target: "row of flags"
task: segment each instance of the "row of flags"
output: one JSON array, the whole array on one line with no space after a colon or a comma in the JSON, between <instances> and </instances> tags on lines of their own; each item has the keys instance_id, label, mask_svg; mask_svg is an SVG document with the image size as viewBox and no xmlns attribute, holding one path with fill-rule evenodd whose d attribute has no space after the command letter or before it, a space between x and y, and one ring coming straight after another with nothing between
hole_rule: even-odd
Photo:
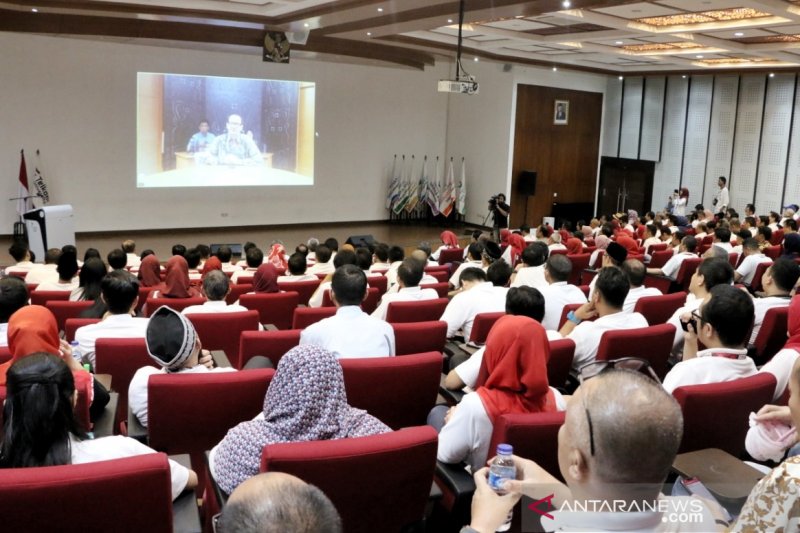
<instances>
[{"instance_id":1,"label":"row of flags","mask_svg":"<svg viewBox=\"0 0 800 533\"><path fill-rule=\"evenodd\" d=\"M17 198L17 213L21 216L28 211L34 208L33 197L37 197L41 199L43 204L48 204L50 200L49 193L42 174L40 170L41 164L40 152L37 148L36 153L36 161L34 167L34 172L33 189L29 185L27 169L25 158L24 150L20 151L21 157L19 175L19 181Z\"/></svg>"},{"instance_id":2,"label":"row of flags","mask_svg":"<svg viewBox=\"0 0 800 533\"><path fill-rule=\"evenodd\" d=\"M441 215L448 217L454 209L461 215L466 215L466 176L465 157L461 161L461 169L459 182L455 182L454 162L452 156L447 164L447 169L444 181L441 180L440 171L439 156L435 158L433 174L432 178L429 172L427 155L423 158L421 169L417 174L415 156L411 156L409 161L404 154L399 160L396 154L392 165L391 177L385 207L398 215L404 211L410 213L416 211L423 211L427 205L434 216Z\"/></svg>"}]
</instances>

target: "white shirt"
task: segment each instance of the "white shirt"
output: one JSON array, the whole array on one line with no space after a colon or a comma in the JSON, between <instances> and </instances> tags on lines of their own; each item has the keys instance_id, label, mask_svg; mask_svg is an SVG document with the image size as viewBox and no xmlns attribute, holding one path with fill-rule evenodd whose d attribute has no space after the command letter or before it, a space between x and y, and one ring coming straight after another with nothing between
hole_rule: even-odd
<instances>
[{"instance_id":1,"label":"white shirt","mask_svg":"<svg viewBox=\"0 0 800 533\"><path fill-rule=\"evenodd\" d=\"M133 317L127 313L119 315L110 315L98 323L84 326L77 329L75 335L75 339L79 344L79 349L83 360L88 362L95 367L95 343L98 338L145 338L148 318Z\"/></svg>"},{"instance_id":2,"label":"white shirt","mask_svg":"<svg viewBox=\"0 0 800 533\"><path fill-rule=\"evenodd\" d=\"M7 268L6 270L6 274L10 274L13 272L21 273L20 272L28 273L32 269L36 267L36 264L30 261L20 261L14 265Z\"/></svg>"},{"instance_id":3,"label":"white shirt","mask_svg":"<svg viewBox=\"0 0 800 533\"><path fill-rule=\"evenodd\" d=\"M545 269L545 264L533 267L522 267L517 271L511 284L511 287L529 286L541 290L548 286L544 273Z\"/></svg>"},{"instance_id":4,"label":"white shirt","mask_svg":"<svg viewBox=\"0 0 800 533\"><path fill-rule=\"evenodd\" d=\"M136 440L125 436L112 436L95 439L89 439L80 441L70 434L71 464L83 464L130 457L158 452ZM189 469L174 461L169 460L172 499L174 500L183 492L189 479Z\"/></svg>"},{"instance_id":5,"label":"white shirt","mask_svg":"<svg viewBox=\"0 0 800 533\"><path fill-rule=\"evenodd\" d=\"M716 196L717 202L713 209L717 212L723 211L729 204L729 191L727 185L719 190Z\"/></svg>"},{"instance_id":6,"label":"white shirt","mask_svg":"<svg viewBox=\"0 0 800 533\"><path fill-rule=\"evenodd\" d=\"M325 291L331 290L332 282L330 281L324 281L320 283L320 284L312 295L309 300L308 307L319 308L317 307L322 307L323 298Z\"/></svg>"},{"instance_id":7,"label":"white shirt","mask_svg":"<svg viewBox=\"0 0 800 533\"><path fill-rule=\"evenodd\" d=\"M794 365L800 355L796 350L789 348L784 348L774 355L772 359L760 368L759 372L768 372L774 375L777 382L775 392L773 397L773 401L777 401L784 393L788 388Z\"/></svg>"},{"instance_id":8,"label":"white shirt","mask_svg":"<svg viewBox=\"0 0 800 533\"><path fill-rule=\"evenodd\" d=\"M130 382L128 392L128 404L131 411L138 419L143 426L147 428L148 422L148 388L149 376L157 374L167 374L166 369L159 369L153 366L145 366L137 370ZM212 369L208 369L205 365L199 364L193 367L181 369L173 374L195 374L213 372L227 372L236 371L236 369L229 367L219 367Z\"/></svg>"},{"instance_id":9,"label":"white shirt","mask_svg":"<svg viewBox=\"0 0 800 533\"><path fill-rule=\"evenodd\" d=\"M675 280L680 269L682 262L686 259L692 257L697 257L696 255L690 252L681 252L673 255L661 268L662 273L673 280Z\"/></svg>"},{"instance_id":10,"label":"white shirt","mask_svg":"<svg viewBox=\"0 0 800 533\"><path fill-rule=\"evenodd\" d=\"M599 343L604 332L612 330L622 330L649 327L648 321L639 313L626 313L620 311L597 319L593 321L584 321L576 326L566 338L572 339L576 345L572 368L578 370L584 365L595 360Z\"/></svg>"},{"instance_id":11,"label":"white shirt","mask_svg":"<svg viewBox=\"0 0 800 533\"><path fill-rule=\"evenodd\" d=\"M253 277L258 268L247 267L244 269L239 269L233 272L230 281L231 284L237 284L240 277Z\"/></svg>"},{"instance_id":12,"label":"white shirt","mask_svg":"<svg viewBox=\"0 0 800 533\"><path fill-rule=\"evenodd\" d=\"M313 281L319 279L318 277L312 274L303 274L301 275L290 275L280 276L276 279L278 283L294 282L309 281Z\"/></svg>"},{"instance_id":13,"label":"white shirt","mask_svg":"<svg viewBox=\"0 0 800 533\"><path fill-rule=\"evenodd\" d=\"M659 289L645 286L641 286L635 288L631 287L623 305L623 312L632 313L639 299L643 297L663 295Z\"/></svg>"},{"instance_id":14,"label":"white shirt","mask_svg":"<svg viewBox=\"0 0 800 533\"><path fill-rule=\"evenodd\" d=\"M713 246L715 246L719 247L723 249L728 253L730 253L734 250L730 242L713 242Z\"/></svg>"},{"instance_id":15,"label":"white shirt","mask_svg":"<svg viewBox=\"0 0 800 533\"><path fill-rule=\"evenodd\" d=\"M460 279L461 273L467 268L471 268L471 267L483 269L482 260L467 260L459 265L459 266L453 274L449 279L450 285L457 288L461 286ZM387 275L388 278L388 272Z\"/></svg>"},{"instance_id":16,"label":"white shirt","mask_svg":"<svg viewBox=\"0 0 800 533\"><path fill-rule=\"evenodd\" d=\"M305 328L301 333L300 344L312 344L320 346L334 353L337 358L354 358L388 356L395 356L395 347L394 330L387 322L371 317L365 313L357 306L344 306L338 308L334 316L324 319Z\"/></svg>"},{"instance_id":17,"label":"white shirt","mask_svg":"<svg viewBox=\"0 0 800 533\"><path fill-rule=\"evenodd\" d=\"M548 249L551 251L556 250L566 250L566 246L564 244L560 243L553 243L548 245Z\"/></svg>"},{"instance_id":18,"label":"white shirt","mask_svg":"<svg viewBox=\"0 0 800 533\"><path fill-rule=\"evenodd\" d=\"M384 273L390 268L390 264L388 263L383 263L375 262L377 263L373 263L370 267L370 272L377 272Z\"/></svg>"},{"instance_id":19,"label":"white shirt","mask_svg":"<svg viewBox=\"0 0 800 533\"><path fill-rule=\"evenodd\" d=\"M505 311L506 297L508 289L504 287L494 287L491 282L481 282L466 290L455 295L448 304L440 320L448 322L447 337L454 337L459 330L463 330L463 334L465 341L469 340L475 316L480 313L499 312Z\"/></svg>"},{"instance_id":20,"label":"white shirt","mask_svg":"<svg viewBox=\"0 0 800 533\"><path fill-rule=\"evenodd\" d=\"M183 309L181 313L185 315L191 314L212 313L221 313L244 312L249 311L249 309L237 304L228 305L225 300L215 301L208 300L203 303L204 304L189 306Z\"/></svg>"},{"instance_id":21,"label":"white shirt","mask_svg":"<svg viewBox=\"0 0 800 533\"><path fill-rule=\"evenodd\" d=\"M384 294L378 306L373 312L371 316L385 321L388 308L390 303L395 302L432 300L438 298L438 293L433 289L428 288L423 289L418 286L399 289L398 292Z\"/></svg>"},{"instance_id":22,"label":"white shirt","mask_svg":"<svg viewBox=\"0 0 800 533\"><path fill-rule=\"evenodd\" d=\"M59 281L53 282L46 282L40 283L37 287L34 292L45 291L72 291L78 288L79 283L77 279L73 279L73 280L67 283L63 283Z\"/></svg>"},{"instance_id":23,"label":"white shirt","mask_svg":"<svg viewBox=\"0 0 800 533\"><path fill-rule=\"evenodd\" d=\"M563 282L556 282L540 289L545 301L545 313L542 322L542 326L547 330L558 330L560 321L564 306L570 304L586 303L587 299L583 291L576 286Z\"/></svg>"},{"instance_id":24,"label":"white shirt","mask_svg":"<svg viewBox=\"0 0 800 533\"><path fill-rule=\"evenodd\" d=\"M127 260L126 261L126 266L130 268L138 268L141 263L141 258L137 254L133 253L126 253Z\"/></svg>"},{"instance_id":25,"label":"white shirt","mask_svg":"<svg viewBox=\"0 0 800 533\"><path fill-rule=\"evenodd\" d=\"M651 253L649 249L651 245L661 244L661 240L657 237L650 237L644 241L642 245L645 249L645 254L649 254Z\"/></svg>"},{"instance_id":26,"label":"white shirt","mask_svg":"<svg viewBox=\"0 0 800 533\"><path fill-rule=\"evenodd\" d=\"M402 261L396 261L391 263L385 273L385 275L387 278L387 287L391 287L397 283L397 271L399 267L402 263Z\"/></svg>"},{"instance_id":27,"label":"white shirt","mask_svg":"<svg viewBox=\"0 0 800 533\"><path fill-rule=\"evenodd\" d=\"M7 347L7 336L8 324L6 323L0 323L0 347Z\"/></svg>"},{"instance_id":28,"label":"white shirt","mask_svg":"<svg viewBox=\"0 0 800 533\"><path fill-rule=\"evenodd\" d=\"M57 264L36 264L28 273L25 278L26 284L40 284L48 282L57 283L59 279L59 275L57 271Z\"/></svg>"},{"instance_id":29,"label":"white shirt","mask_svg":"<svg viewBox=\"0 0 800 533\"><path fill-rule=\"evenodd\" d=\"M772 263L772 260L762 253L754 253L746 256L736 270L742 277L742 282L748 286L752 284L757 266L762 263Z\"/></svg>"},{"instance_id":30,"label":"white shirt","mask_svg":"<svg viewBox=\"0 0 800 533\"><path fill-rule=\"evenodd\" d=\"M240 266L236 265L231 262L224 262L226 263L221 263L221 268L223 272L235 272L242 269Z\"/></svg>"},{"instance_id":31,"label":"white shirt","mask_svg":"<svg viewBox=\"0 0 800 533\"><path fill-rule=\"evenodd\" d=\"M765 316L768 310L773 308L788 307L790 301L790 297L774 296L765 296L767 297L753 298L754 310L754 321L752 333L749 341L749 345L754 344L759 332Z\"/></svg>"},{"instance_id":32,"label":"white shirt","mask_svg":"<svg viewBox=\"0 0 800 533\"><path fill-rule=\"evenodd\" d=\"M758 372L752 358L746 356L747 349L714 348L699 351L696 357L676 364L667 374L663 382L663 386L667 392L671 393L677 388L682 386L725 382L750 376ZM736 359L711 355L714 353L723 353L741 356Z\"/></svg>"},{"instance_id":33,"label":"white shirt","mask_svg":"<svg viewBox=\"0 0 800 533\"><path fill-rule=\"evenodd\" d=\"M673 343L673 349L672 353L677 356L681 354L683 350L683 345L685 334L681 324L680 317L685 314L690 314L694 311L698 310L704 301L703 299L694 297L690 292L687 296L684 306L676 310L673 314L667 321L668 324L671 324L675 327L676 331Z\"/></svg>"},{"instance_id":34,"label":"white shirt","mask_svg":"<svg viewBox=\"0 0 800 533\"><path fill-rule=\"evenodd\" d=\"M673 201L673 214L677 216L685 216L685 211L687 202L687 198L683 198L679 197Z\"/></svg>"}]
</instances>

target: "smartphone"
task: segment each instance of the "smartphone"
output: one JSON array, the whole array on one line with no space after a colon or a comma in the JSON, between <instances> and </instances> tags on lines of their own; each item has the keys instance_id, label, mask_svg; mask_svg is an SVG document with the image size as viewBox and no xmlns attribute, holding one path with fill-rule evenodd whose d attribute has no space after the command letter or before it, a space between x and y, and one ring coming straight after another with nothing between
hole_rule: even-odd
<instances>
[{"instance_id":1,"label":"smartphone","mask_svg":"<svg viewBox=\"0 0 800 533\"><path fill-rule=\"evenodd\" d=\"M724 517L725 521L730 522L732 521L732 517L729 513L710 492L700 480L695 477L686 479L682 478L679 478L681 484L690 494L698 496L704 499L717 504Z\"/></svg>"},{"instance_id":2,"label":"smartphone","mask_svg":"<svg viewBox=\"0 0 800 533\"><path fill-rule=\"evenodd\" d=\"M687 321L680 320L680 323L682 328L684 332L689 332L688 325L691 324L694 332L696 333L697 331L697 322L695 318L692 318Z\"/></svg>"}]
</instances>

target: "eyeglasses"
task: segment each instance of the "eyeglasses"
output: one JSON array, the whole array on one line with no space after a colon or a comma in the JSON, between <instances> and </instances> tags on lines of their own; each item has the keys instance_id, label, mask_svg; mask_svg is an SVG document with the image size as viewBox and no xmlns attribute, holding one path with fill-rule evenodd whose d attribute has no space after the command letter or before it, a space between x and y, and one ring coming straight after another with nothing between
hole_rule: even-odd
<instances>
[{"instance_id":1,"label":"eyeglasses","mask_svg":"<svg viewBox=\"0 0 800 533\"><path fill-rule=\"evenodd\" d=\"M704 321L702 316L699 310L694 310L691 312L691 316L696 319L700 322L702 322Z\"/></svg>"}]
</instances>

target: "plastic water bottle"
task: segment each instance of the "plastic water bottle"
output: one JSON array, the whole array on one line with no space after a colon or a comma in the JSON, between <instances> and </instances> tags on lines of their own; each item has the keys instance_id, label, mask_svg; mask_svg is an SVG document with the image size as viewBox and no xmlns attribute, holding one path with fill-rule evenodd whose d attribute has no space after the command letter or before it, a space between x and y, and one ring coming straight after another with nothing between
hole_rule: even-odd
<instances>
[{"instance_id":1,"label":"plastic water bottle","mask_svg":"<svg viewBox=\"0 0 800 533\"><path fill-rule=\"evenodd\" d=\"M72 356L77 362L82 364L82 355L80 351L79 344L78 340L74 340L70 342L70 344L72 352Z\"/></svg>"},{"instance_id":2,"label":"plastic water bottle","mask_svg":"<svg viewBox=\"0 0 800 533\"><path fill-rule=\"evenodd\" d=\"M512 458L513 452L513 447L508 444L499 444L497 447L497 454L490 467L488 479L489 486L496 492L501 495L506 493L502 485L505 480L512 480L516 479L516 467ZM506 522L496 530L502 532L510 530L513 513L513 508L509 513Z\"/></svg>"}]
</instances>

